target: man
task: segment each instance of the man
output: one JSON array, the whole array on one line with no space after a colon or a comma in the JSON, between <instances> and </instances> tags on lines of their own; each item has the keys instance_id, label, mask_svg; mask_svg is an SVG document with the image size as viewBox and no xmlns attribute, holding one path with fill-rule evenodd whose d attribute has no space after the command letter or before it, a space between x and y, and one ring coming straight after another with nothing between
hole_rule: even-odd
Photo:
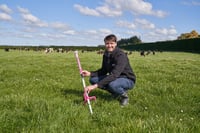
<instances>
[{"instance_id":1,"label":"man","mask_svg":"<svg viewBox=\"0 0 200 133\"><path fill-rule=\"evenodd\" d=\"M127 92L128 90L133 88L135 84L136 78L136 77L130 65L129 60L127 56L122 50L117 47L117 37L112 34L107 36L104 39L105 47L105 51L103 57L102 66L101 68L97 70L92 72L85 70L82 71L82 75L85 76L90 76L90 81L91 85L85 87L85 91L89 92L97 88L100 88L106 90L111 93L114 97L119 99L121 105L123 106L128 104L128 96Z\"/></svg>"}]
</instances>

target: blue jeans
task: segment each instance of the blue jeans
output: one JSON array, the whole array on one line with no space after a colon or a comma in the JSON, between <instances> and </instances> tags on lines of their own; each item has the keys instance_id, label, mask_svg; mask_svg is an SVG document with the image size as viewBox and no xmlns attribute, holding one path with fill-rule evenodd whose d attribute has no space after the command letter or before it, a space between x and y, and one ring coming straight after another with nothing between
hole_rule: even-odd
<instances>
[{"instance_id":1,"label":"blue jeans","mask_svg":"<svg viewBox=\"0 0 200 133\"><path fill-rule=\"evenodd\" d=\"M128 90L133 88L134 86L134 82L131 80L127 78L117 78L117 79L111 82L107 85L100 89L102 89L106 90L115 96L122 95L123 93L128 91ZM95 84L97 83L106 77L107 76L101 76L99 77L92 77L90 78L90 82L91 84Z\"/></svg>"}]
</instances>

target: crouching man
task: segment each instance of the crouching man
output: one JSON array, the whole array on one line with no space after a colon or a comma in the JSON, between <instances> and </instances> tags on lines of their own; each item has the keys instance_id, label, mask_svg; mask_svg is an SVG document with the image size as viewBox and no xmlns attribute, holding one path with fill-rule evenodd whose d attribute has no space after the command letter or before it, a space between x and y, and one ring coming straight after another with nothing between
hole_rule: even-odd
<instances>
[{"instance_id":1,"label":"crouching man","mask_svg":"<svg viewBox=\"0 0 200 133\"><path fill-rule=\"evenodd\" d=\"M134 87L136 81L136 77L130 65L129 60L127 56L121 49L117 47L117 37L112 34L107 36L104 39L105 46L105 50L103 55L103 59L101 68L95 71L91 71L83 70L82 72L82 76L90 76L90 81L91 85L85 87L85 91L89 92L97 88L100 88L106 90L111 93L113 97L117 98L122 106L127 105L129 100L127 91Z\"/></svg>"}]
</instances>

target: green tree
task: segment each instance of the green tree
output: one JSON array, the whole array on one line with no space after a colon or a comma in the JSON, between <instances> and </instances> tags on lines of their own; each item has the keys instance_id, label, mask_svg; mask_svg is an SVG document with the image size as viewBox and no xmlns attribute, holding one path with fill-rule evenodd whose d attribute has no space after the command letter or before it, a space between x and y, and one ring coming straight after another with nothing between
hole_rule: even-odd
<instances>
[{"instance_id":1,"label":"green tree","mask_svg":"<svg viewBox=\"0 0 200 133\"><path fill-rule=\"evenodd\" d=\"M124 39L119 40L118 43L119 46L129 45L133 45L142 43L141 39L136 36L132 36L132 37Z\"/></svg>"}]
</instances>

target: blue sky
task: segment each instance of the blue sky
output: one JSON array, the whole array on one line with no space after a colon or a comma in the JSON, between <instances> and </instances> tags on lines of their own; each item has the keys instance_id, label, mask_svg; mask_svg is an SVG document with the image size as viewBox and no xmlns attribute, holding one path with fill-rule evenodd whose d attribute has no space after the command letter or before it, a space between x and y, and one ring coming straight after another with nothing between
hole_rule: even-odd
<instances>
[{"instance_id":1,"label":"blue sky","mask_svg":"<svg viewBox=\"0 0 200 133\"><path fill-rule=\"evenodd\" d=\"M0 0L0 45L31 45L33 46L44 45L84 46L96 46L104 44L102 39L109 34L115 34L118 38L118 40L122 38L129 38L133 36L138 36L144 42L150 42L170 40L174 40L183 33L188 33L195 29L200 34L200 0L97 0L99 1L91 0Z\"/></svg>"}]
</instances>

